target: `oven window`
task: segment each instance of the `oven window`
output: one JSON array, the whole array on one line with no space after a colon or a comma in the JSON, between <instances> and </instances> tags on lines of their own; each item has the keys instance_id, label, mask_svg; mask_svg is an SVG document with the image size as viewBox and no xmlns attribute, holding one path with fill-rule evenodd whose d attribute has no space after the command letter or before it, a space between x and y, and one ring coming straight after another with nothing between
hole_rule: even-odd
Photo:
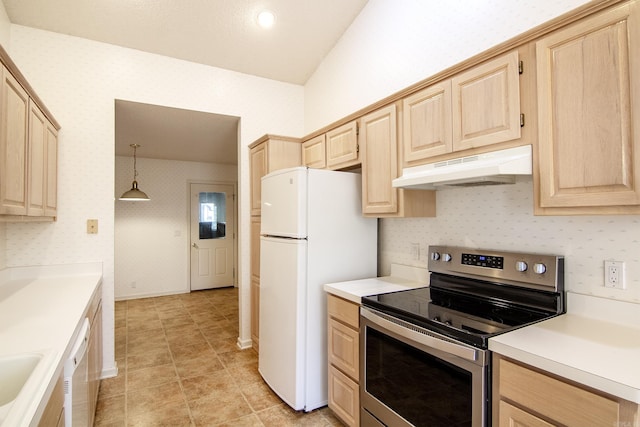
<instances>
[{"instance_id":1,"label":"oven window","mask_svg":"<svg viewBox=\"0 0 640 427\"><path fill-rule=\"evenodd\" d=\"M375 330L367 327L366 332L365 373L365 390L415 426L472 426L472 374L466 371Z\"/></svg>"}]
</instances>

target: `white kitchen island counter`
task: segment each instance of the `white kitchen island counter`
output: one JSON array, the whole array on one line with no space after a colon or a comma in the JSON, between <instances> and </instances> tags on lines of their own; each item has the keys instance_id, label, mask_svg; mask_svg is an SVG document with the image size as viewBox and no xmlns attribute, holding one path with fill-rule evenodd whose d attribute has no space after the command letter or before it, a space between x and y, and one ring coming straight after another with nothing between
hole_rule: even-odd
<instances>
[{"instance_id":1,"label":"white kitchen island counter","mask_svg":"<svg viewBox=\"0 0 640 427\"><path fill-rule=\"evenodd\" d=\"M391 264L391 276L380 277L333 283L324 285L325 291L342 298L360 305L362 296L373 295L417 288L426 287L429 285L428 273L426 269L417 267L408 266L397 264Z\"/></svg>"},{"instance_id":2,"label":"white kitchen island counter","mask_svg":"<svg viewBox=\"0 0 640 427\"><path fill-rule=\"evenodd\" d=\"M86 317L89 304L102 281L102 263L97 263L72 265L14 268L6 269L0 272L0 358L31 353L44 355L12 405L0 413L0 425L13 427L36 425L59 377L63 372L65 358L78 332L81 321Z\"/></svg>"},{"instance_id":3,"label":"white kitchen island counter","mask_svg":"<svg viewBox=\"0 0 640 427\"><path fill-rule=\"evenodd\" d=\"M632 303L606 299L571 293L567 293L568 313L533 325L500 335L489 340L489 349L495 352L565 378L624 399L640 404L640 305Z\"/></svg>"}]
</instances>

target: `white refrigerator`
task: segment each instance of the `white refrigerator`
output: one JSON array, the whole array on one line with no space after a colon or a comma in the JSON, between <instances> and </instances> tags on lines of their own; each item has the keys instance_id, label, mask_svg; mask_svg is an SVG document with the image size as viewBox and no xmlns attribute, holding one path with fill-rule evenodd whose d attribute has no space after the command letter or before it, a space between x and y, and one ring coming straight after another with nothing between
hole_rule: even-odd
<instances>
[{"instance_id":1,"label":"white refrigerator","mask_svg":"<svg viewBox=\"0 0 640 427\"><path fill-rule=\"evenodd\" d=\"M260 251L259 372L270 387L293 409L308 411L327 405L327 332L326 295L323 289L323 284L377 276L377 219L363 218L361 208L361 176L355 173L313 169L297 167L274 172L262 177L262 207Z\"/></svg>"}]
</instances>

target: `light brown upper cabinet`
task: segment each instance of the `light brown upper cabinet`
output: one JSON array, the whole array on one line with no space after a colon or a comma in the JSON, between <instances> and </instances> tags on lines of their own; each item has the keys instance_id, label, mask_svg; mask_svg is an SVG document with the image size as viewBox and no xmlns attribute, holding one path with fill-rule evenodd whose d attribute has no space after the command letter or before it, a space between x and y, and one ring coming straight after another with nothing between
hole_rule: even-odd
<instances>
[{"instance_id":1,"label":"light brown upper cabinet","mask_svg":"<svg viewBox=\"0 0 640 427\"><path fill-rule=\"evenodd\" d=\"M0 91L1 96L0 113L0 214L11 215L27 215L27 175L29 102L29 98L27 93L9 71L1 66L2 84Z\"/></svg>"},{"instance_id":2,"label":"light brown upper cabinet","mask_svg":"<svg viewBox=\"0 0 640 427\"><path fill-rule=\"evenodd\" d=\"M307 140L302 143L302 164L311 168L327 169L334 170L351 168L360 164L360 160L358 140L358 122L354 120Z\"/></svg>"},{"instance_id":3,"label":"light brown upper cabinet","mask_svg":"<svg viewBox=\"0 0 640 427\"><path fill-rule=\"evenodd\" d=\"M364 216L381 217L416 217L435 216L435 191L397 189L392 187L392 180L398 177L399 166L398 157L398 146L397 109L396 104L391 104L361 118L360 135L359 134L362 160L362 207Z\"/></svg>"},{"instance_id":4,"label":"light brown upper cabinet","mask_svg":"<svg viewBox=\"0 0 640 427\"><path fill-rule=\"evenodd\" d=\"M44 115L38 106L34 102L29 102L29 133L28 156L28 197L27 216L55 216L57 205L57 131Z\"/></svg>"},{"instance_id":5,"label":"light brown upper cabinet","mask_svg":"<svg viewBox=\"0 0 640 427\"><path fill-rule=\"evenodd\" d=\"M330 131L326 132L326 165L328 169L334 170L356 165L360 163L358 140L358 132L357 121L354 120Z\"/></svg>"},{"instance_id":6,"label":"light brown upper cabinet","mask_svg":"<svg viewBox=\"0 0 640 427\"><path fill-rule=\"evenodd\" d=\"M520 137L520 100L518 51L513 51L452 77L452 101L453 147L454 151L458 151L512 140Z\"/></svg>"},{"instance_id":7,"label":"light brown upper cabinet","mask_svg":"<svg viewBox=\"0 0 640 427\"><path fill-rule=\"evenodd\" d=\"M51 221L55 219L57 208L57 180L58 124L37 96L4 49L0 45L0 77L1 81L0 92L0 221L6 222L19 221Z\"/></svg>"},{"instance_id":8,"label":"light brown upper cabinet","mask_svg":"<svg viewBox=\"0 0 640 427\"><path fill-rule=\"evenodd\" d=\"M640 213L640 30L638 2L632 1L603 11L549 34L536 42L538 110L538 165L536 214L595 214Z\"/></svg>"},{"instance_id":9,"label":"light brown upper cabinet","mask_svg":"<svg viewBox=\"0 0 640 427\"><path fill-rule=\"evenodd\" d=\"M403 100L404 120L404 162L408 164L435 156L449 153L453 151L452 139L451 102L451 81L447 80L436 84L407 97Z\"/></svg>"},{"instance_id":10,"label":"light brown upper cabinet","mask_svg":"<svg viewBox=\"0 0 640 427\"><path fill-rule=\"evenodd\" d=\"M518 51L513 51L460 73L451 78L434 84L403 99L404 120L403 158L405 167L425 163L432 157L517 139L521 137L519 64Z\"/></svg>"},{"instance_id":11,"label":"light brown upper cabinet","mask_svg":"<svg viewBox=\"0 0 640 427\"><path fill-rule=\"evenodd\" d=\"M276 170L297 166L301 165L301 145L299 139L272 135L266 135L249 145L250 153L250 182L251 204L251 216L261 215L261 178L265 175Z\"/></svg>"},{"instance_id":12,"label":"light brown upper cabinet","mask_svg":"<svg viewBox=\"0 0 640 427\"><path fill-rule=\"evenodd\" d=\"M324 169L327 166L326 161L326 138L325 134L322 134L304 142L302 145L302 164L310 168Z\"/></svg>"}]
</instances>

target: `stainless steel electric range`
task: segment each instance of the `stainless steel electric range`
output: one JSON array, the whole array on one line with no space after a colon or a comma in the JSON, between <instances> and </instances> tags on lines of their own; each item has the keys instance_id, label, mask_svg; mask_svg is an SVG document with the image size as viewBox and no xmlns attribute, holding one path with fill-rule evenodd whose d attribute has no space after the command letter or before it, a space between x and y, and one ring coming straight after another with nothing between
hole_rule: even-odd
<instances>
[{"instance_id":1,"label":"stainless steel electric range","mask_svg":"<svg viewBox=\"0 0 640 427\"><path fill-rule=\"evenodd\" d=\"M488 340L493 336L565 313L564 280L564 259L560 256L472 249L444 246L430 246L429 251L430 286L426 288L362 297L360 342L361 422L362 426L491 426L490 413L491 381L490 370L491 355L488 349Z\"/></svg>"}]
</instances>

